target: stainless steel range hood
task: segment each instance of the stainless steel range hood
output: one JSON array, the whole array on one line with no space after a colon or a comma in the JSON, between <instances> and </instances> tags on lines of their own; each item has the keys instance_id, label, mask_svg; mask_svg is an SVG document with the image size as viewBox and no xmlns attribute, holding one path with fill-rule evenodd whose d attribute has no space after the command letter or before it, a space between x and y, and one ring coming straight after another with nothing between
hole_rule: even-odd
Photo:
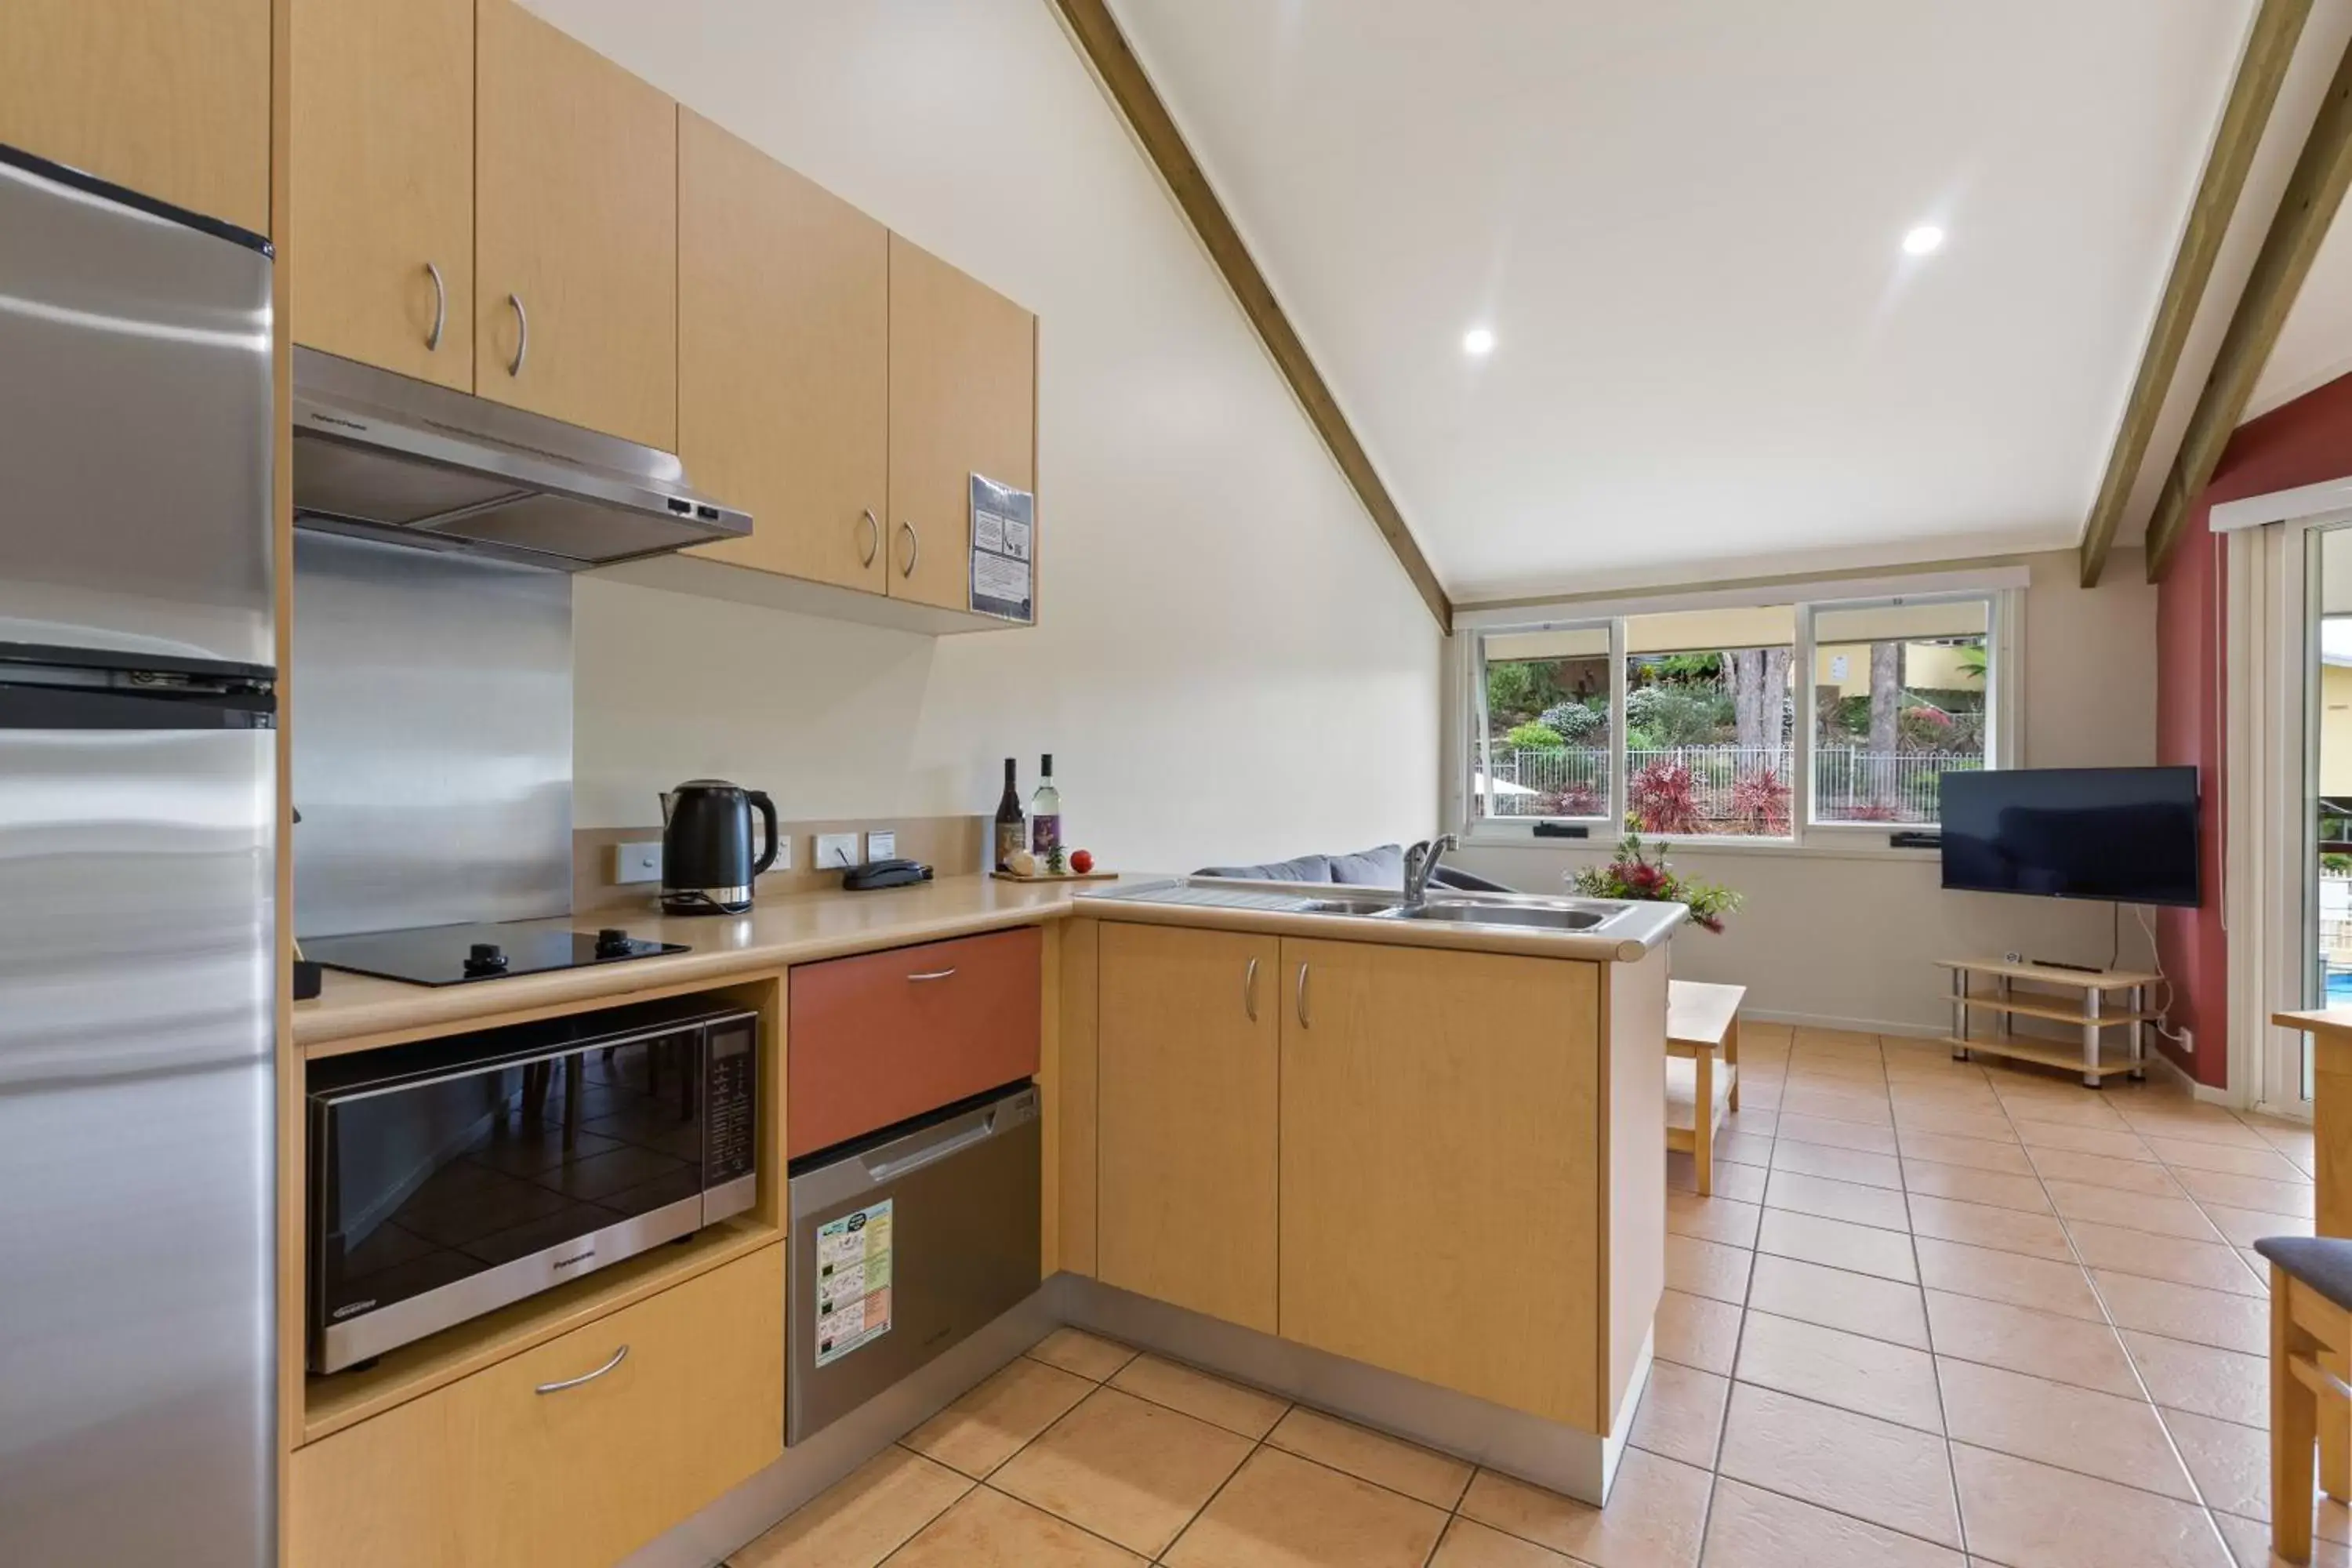
<instances>
[{"instance_id":1,"label":"stainless steel range hood","mask_svg":"<svg viewBox=\"0 0 2352 1568\"><path fill-rule=\"evenodd\" d=\"M467 552L559 570L576 571L750 534L751 518L691 489L677 456L299 346L293 352L294 501L298 526L435 550Z\"/></svg>"}]
</instances>

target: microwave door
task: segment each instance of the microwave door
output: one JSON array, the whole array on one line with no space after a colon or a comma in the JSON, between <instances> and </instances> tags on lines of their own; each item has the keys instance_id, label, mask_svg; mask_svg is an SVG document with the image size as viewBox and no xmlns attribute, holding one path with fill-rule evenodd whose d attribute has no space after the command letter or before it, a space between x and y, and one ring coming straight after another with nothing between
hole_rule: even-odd
<instances>
[{"instance_id":1,"label":"microwave door","mask_svg":"<svg viewBox=\"0 0 2352 1568\"><path fill-rule=\"evenodd\" d=\"M109 671L71 671L88 686L26 686L0 665L0 1563L255 1568L271 1562L275 1510L274 846L276 734L255 710L267 698L150 697L106 688Z\"/></svg>"}]
</instances>

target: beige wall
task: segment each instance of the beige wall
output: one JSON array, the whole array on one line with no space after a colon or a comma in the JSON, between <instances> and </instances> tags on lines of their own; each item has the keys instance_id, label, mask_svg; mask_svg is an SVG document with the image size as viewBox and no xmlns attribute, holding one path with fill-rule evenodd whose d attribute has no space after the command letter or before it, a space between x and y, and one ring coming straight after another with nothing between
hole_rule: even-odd
<instances>
[{"instance_id":1,"label":"beige wall","mask_svg":"<svg viewBox=\"0 0 2352 1568\"><path fill-rule=\"evenodd\" d=\"M2324 664L2321 672L2320 750L2319 769L2321 794L2332 796L2352 795L2352 668Z\"/></svg>"},{"instance_id":2,"label":"beige wall","mask_svg":"<svg viewBox=\"0 0 2352 1568\"><path fill-rule=\"evenodd\" d=\"M1902 666L1908 689L1970 690L1981 688L1981 678L1962 668L1960 661L1961 648L1948 644L1911 643L1905 646ZM1816 688L1836 688L1840 697L1867 697L1870 689L1870 643L1816 645Z\"/></svg>"},{"instance_id":3,"label":"beige wall","mask_svg":"<svg viewBox=\"0 0 2352 1568\"><path fill-rule=\"evenodd\" d=\"M1040 629L931 639L583 578L575 601L577 811L583 828L652 822L655 791L685 777L715 774L771 790L786 817L944 815L993 808L1004 755L1019 755L1025 789L1048 749L1066 793L1066 836L1116 867L1171 869L1426 835L1436 821L1441 645L1433 623L1302 416L1225 289L1045 5L1030 0L639 4L635 0L532 0L535 11L1040 314Z\"/></svg>"},{"instance_id":4,"label":"beige wall","mask_svg":"<svg viewBox=\"0 0 2352 1568\"><path fill-rule=\"evenodd\" d=\"M1674 945L1674 973L1682 977L1745 984L1757 1015L1851 1027L1939 1034L1948 1028L1947 980L1935 960L2015 952L2079 963L2107 962L2115 911L2106 904L1942 891L1936 856L1675 847L1672 858L1680 870L1741 889L1748 904L1720 938L1687 927ZM2142 765L2155 761L2155 598L2137 552L2118 552L2098 590L2081 590L2072 552L2032 555L2020 641L2024 765ZM1528 890L1550 890L1573 868L1605 858L1607 845L1584 849L1476 847L1460 852L1460 864ZM2126 911L2121 961L2146 963L2147 945Z\"/></svg>"}]
</instances>

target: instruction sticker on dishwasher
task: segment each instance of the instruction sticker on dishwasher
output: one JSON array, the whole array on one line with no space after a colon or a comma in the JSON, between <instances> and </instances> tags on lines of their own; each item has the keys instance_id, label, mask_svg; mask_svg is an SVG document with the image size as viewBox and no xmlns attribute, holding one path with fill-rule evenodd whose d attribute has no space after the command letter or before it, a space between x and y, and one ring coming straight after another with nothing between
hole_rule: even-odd
<instances>
[{"instance_id":1,"label":"instruction sticker on dishwasher","mask_svg":"<svg viewBox=\"0 0 2352 1568\"><path fill-rule=\"evenodd\" d=\"M815 1365L821 1369L890 1331L892 1323L892 1272L893 1199L824 1223L818 1229L816 1247Z\"/></svg>"}]
</instances>

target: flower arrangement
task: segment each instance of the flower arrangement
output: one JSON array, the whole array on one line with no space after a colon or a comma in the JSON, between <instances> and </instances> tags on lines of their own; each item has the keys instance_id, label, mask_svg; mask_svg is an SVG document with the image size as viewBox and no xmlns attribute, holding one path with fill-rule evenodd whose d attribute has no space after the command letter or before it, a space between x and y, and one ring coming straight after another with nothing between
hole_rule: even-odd
<instances>
[{"instance_id":1,"label":"flower arrangement","mask_svg":"<svg viewBox=\"0 0 2352 1568\"><path fill-rule=\"evenodd\" d=\"M1674 871L1664 858L1669 846L1662 842L1653 850L1646 849L1638 834L1628 834L1620 843L1613 859L1605 865L1587 868L1575 873L1571 880L1575 890L1587 896L1617 900L1679 902L1688 907L1690 922L1719 934L1724 929L1724 918L1740 908L1742 895L1726 887L1683 879Z\"/></svg>"}]
</instances>

